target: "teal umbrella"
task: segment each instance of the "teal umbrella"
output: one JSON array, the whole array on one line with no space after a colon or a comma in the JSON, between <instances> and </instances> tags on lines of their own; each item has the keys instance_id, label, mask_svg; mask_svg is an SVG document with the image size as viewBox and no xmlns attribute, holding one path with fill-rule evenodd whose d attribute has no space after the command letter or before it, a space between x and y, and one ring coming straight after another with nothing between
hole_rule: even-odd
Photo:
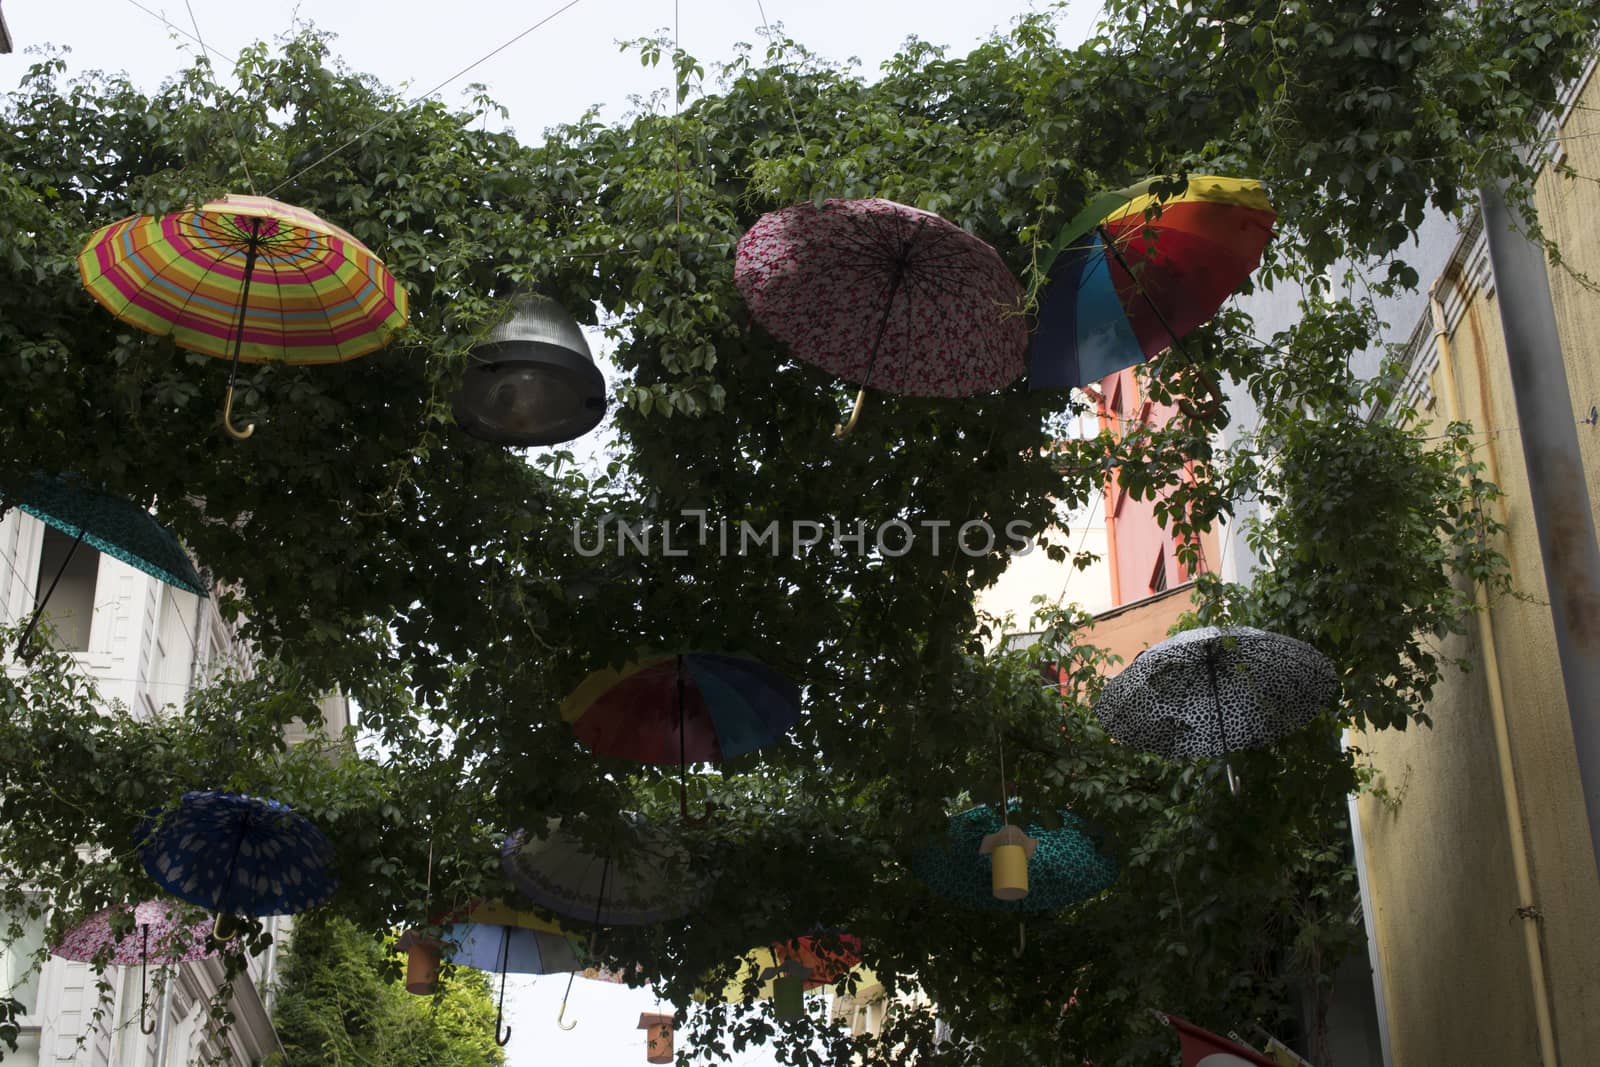
<instances>
[{"instance_id":1,"label":"teal umbrella","mask_svg":"<svg viewBox=\"0 0 1600 1067\"><path fill-rule=\"evenodd\" d=\"M979 852L985 838L1001 830L1003 822L997 811L981 805L951 817L944 838L916 850L908 861L912 872L934 892L961 906L1005 912L1055 912L1099 893L1116 881L1118 865L1100 849L1100 844L1077 815L1060 810L1061 826L1053 830L1034 823L1023 828L1028 836L1037 839L1037 846L1028 864L1028 895L1016 900L999 900L993 896L990 857Z\"/></svg>"},{"instance_id":2,"label":"teal umbrella","mask_svg":"<svg viewBox=\"0 0 1600 1067\"><path fill-rule=\"evenodd\" d=\"M0 516L13 505L75 540L50 586L38 601L35 612L18 646L21 655L55 587L78 545L85 543L170 585L201 597L208 589L176 537L143 508L130 501L93 488L74 477L35 475L20 485L0 491Z\"/></svg>"}]
</instances>

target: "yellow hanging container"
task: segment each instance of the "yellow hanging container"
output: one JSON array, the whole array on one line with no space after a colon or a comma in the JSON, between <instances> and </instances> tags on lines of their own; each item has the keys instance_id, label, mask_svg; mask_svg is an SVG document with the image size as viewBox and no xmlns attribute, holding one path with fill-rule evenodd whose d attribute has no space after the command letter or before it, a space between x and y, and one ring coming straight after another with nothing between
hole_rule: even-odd
<instances>
[{"instance_id":1,"label":"yellow hanging container","mask_svg":"<svg viewBox=\"0 0 1600 1067\"><path fill-rule=\"evenodd\" d=\"M1038 840L1026 834L1017 826L1006 824L999 830L983 838L979 851L981 855L991 855L993 897L1003 901L1016 901L1025 898L1029 892L1028 865L1038 845Z\"/></svg>"}]
</instances>

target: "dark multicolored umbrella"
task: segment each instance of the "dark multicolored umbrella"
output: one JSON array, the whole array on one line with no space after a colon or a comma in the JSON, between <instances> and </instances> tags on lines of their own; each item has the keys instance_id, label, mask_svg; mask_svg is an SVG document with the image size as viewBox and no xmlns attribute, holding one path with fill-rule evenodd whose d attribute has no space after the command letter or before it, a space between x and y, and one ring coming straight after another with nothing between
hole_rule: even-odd
<instances>
[{"instance_id":1,"label":"dark multicolored umbrella","mask_svg":"<svg viewBox=\"0 0 1600 1067\"><path fill-rule=\"evenodd\" d=\"M180 899L223 915L261 916L300 913L328 899L338 884L331 868L333 849L325 836L309 820L276 801L213 790L185 793L176 811L153 810L142 823L137 834L145 871L163 888Z\"/></svg>"},{"instance_id":2,"label":"dark multicolored umbrella","mask_svg":"<svg viewBox=\"0 0 1600 1067\"><path fill-rule=\"evenodd\" d=\"M646 657L620 670L600 670L588 676L563 702L561 712L581 741L596 753L651 764L679 764L681 780L690 762L711 762L747 753L777 740L799 720L799 689L793 682L758 661L743 657L700 652Z\"/></svg>"},{"instance_id":3,"label":"dark multicolored umbrella","mask_svg":"<svg viewBox=\"0 0 1600 1067\"><path fill-rule=\"evenodd\" d=\"M960 397L1002 388L1022 375L1028 334L1020 313L1022 291L994 248L938 215L883 199L829 199L818 206L808 202L766 214L739 240L734 279L756 319L798 358L862 386L852 418L838 433L848 433L861 413L867 387L912 396Z\"/></svg>"},{"instance_id":4,"label":"dark multicolored umbrella","mask_svg":"<svg viewBox=\"0 0 1600 1067\"><path fill-rule=\"evenodd\" d=\"M502 850L502 867L509 880L527 899L558 914L595 926L648 924L682 916L692 910L700 887L683 882L687 871L686 856L659 830L638 817L629 817L625 826L604 845L592 844L562 826L560 820L550 820L545 838L538 838L520 830L506 837Z\"/></svg>"},{"instance_id":5,"label":"dark multicolored umbrella","mask_svg":"<svg viewBox=\"0 0 1600 1067\"><path fill-rule=\"evenodd\" d=\"M1329 660L1308 644L1286 636L1247 627L1204 627L1186 631L1148 648L1106 685L1095 711L1110 736L1129 746L1171 758L1215 757L1266 745L1304 725L1317 713L1334 705L1341 691L1338 676Z\"/></svg>"},{"instance_id":6,"label":"dark multicolored umbrella","mask_svg":"<svg viewBox=\"0 0 1600 1067\"><path fill-rule=\"evenodd\" d=\"M50 586L37 601L35 612L18 645L22 655L52 592L79 545L85 543L165 583L198 596L205 596L208 588L175 536L139 505L89 486L77 478L36 475L19 485L0 491L0 516L13 505L75 540Z\"/></svg>"},{"instance_id":7,"label":"dark multicolored umbrella","mask_svg":"<svg viewBox=\"0 0 1600 1067\"><path fill-rule=\"evenodd\" d=\"M1047 260L1048 281L1040 296L1037 330L1032 345L1029 375L1030 389L1080 387L1155 356L1210 319L1259 264L1276 216L1259 181L1229 177L1193 176L1182 193L1162 199L1151 191L1156 178L1123 190L1100 195L1064 228ZM1146 216L1159 206L1159 217Z\"/></svg>"},{"instance_id":8,"label":"dark multicolored umbrella","mask_svg":"<svg viewBox=\"0 0 1600 1067\"><path fill-rule=\"evenodd\" d=\"M165 901L149 901L136 905L121 905L98 912L70 930L50 951L54 956L73 961L91 963L99 961L118 966L139 966L141 970L141 1031L147 1034L154 1033L155 1023L145 1024L146 992L145 971L148 963L171 964L207 958L218 953L220 946L211 936L211 921L194 921L179 908ZM113 921L123 917L131 918L132 926L120 934L115 927L122 924Z\"/></svg>"},{"instance_id":9,"label":"dark multicolored umbrella","mask_svg":"<svg viewBox=\"0 0 1600 1067\"><path fill-rule=\"evenodd\" d=\"M1054 912L1095 895L1112 885L1118 874L1117 863L1105 854L1080 818L1066 810L1058 812L1063 824L1055 830L1032 824L1023 829L1039 842L1029 864L1029 893L1018 900L999 900L993 896L989 856L979 854L983 839L1001 829L1003 821L995 809L981 805L952 817L942 840L914 851L908 863L913 873L939 895L961 906L1005 912Z\"/></svg>"},{"instance_id":10,"label":"dark multicolored umbrella","mask_svg":"<svg viewBox=\"0 0 1600 1067\"><path fill-rule=\"evenodd\" d=\"M248 437L254 427L237 430L230 421L235 379L239 362L336 363L360 357L386 345L406 322L408 297L378 257L352 235L306 210L261 196L229 195L196 208L162 216L136 215L99 229L77 257L82 283L93 298L119 319L156 336L171 336L179 348L232 361L223 418L224 428L237 439Z\"/></svg>"}]
</instances>

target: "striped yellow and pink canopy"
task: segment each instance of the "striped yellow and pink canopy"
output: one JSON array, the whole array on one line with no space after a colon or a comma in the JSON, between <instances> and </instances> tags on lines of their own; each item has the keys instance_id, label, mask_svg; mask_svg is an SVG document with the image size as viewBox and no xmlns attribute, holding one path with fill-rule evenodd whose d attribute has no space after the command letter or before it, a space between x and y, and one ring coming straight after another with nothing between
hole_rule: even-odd
<instances>
[{"instance_id":1,"label":"striped yellow and pink canopy","mask_svg":"<svg viewBox=\"0 0 1600 1067\"><path fill-rule=\"evenodd\" d=\"M262 196L228 195L197 208L160 216L138 215L105 226L93 235L77 259L86 290L118 319L157 336L170 335L180 348L220 358L236 358L241 361L313 364L344 362L382 348L407 321L408 297L379 258L354 236L308 211ZM247 307L244 295L247 272L250 280ZM243 335L237 336L243 310Z\"/></svg>"}]
</instances>

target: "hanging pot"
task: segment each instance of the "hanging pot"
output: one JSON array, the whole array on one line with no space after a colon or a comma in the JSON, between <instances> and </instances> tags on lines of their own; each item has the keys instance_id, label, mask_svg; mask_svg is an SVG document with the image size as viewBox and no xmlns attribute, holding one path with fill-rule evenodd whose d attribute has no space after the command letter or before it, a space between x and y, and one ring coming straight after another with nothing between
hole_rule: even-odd
<instances>
[{"instance_id":1,"label":"hanging pot","mask_svg":"<svg viewBox=\"0 0 1600 1067\"><path fill-rule=\"evenodd\" d=\"M647 1030L647 1062L653 1064L668 1064L673 1062L674 1056L673 1044L674 1018L672 1014L652 1013L642 1013L637 1028Z\"/></svg>"},{"instance_id":2,"label":"hanging pot","mask_svg":"<svg viewBox=\"0 0 1600 1067\"><path fill-rule=\"evenodd\" d=\"M805 1014L803 996L806 982L811 976L811 970L799 961L791 959L775 970L773 981L773 1000L775 1017L780 1021L795 1021Z\"/></svg>"},{"instance_id":3,"label":"hanging pot","mask_svg":"<svg viewBox=\"0 0 1600 1067\"><path fill-rule=\"evenodd\" d=\"M407 953L406 981L405 986L408 993L419 995L431 995L436 991L442 963L443 944L439 939L423 935L412 929L401 936L396 946Z\"/></svg>"},{"instance_id":4,"label":"hanging pot","mask_svg":"<svg viewBox=\"0 0 1600 1067\"><path fill-rule=\"evenodd\" d=\"M992 895L1003 902L1021 900L1028 895L1028 863L1037 848L1038 840L1029 836L1018 827L1007 823L998 831L983 838L978 852L991 856L992 876Z\"/></svg>"}]
</instances>

